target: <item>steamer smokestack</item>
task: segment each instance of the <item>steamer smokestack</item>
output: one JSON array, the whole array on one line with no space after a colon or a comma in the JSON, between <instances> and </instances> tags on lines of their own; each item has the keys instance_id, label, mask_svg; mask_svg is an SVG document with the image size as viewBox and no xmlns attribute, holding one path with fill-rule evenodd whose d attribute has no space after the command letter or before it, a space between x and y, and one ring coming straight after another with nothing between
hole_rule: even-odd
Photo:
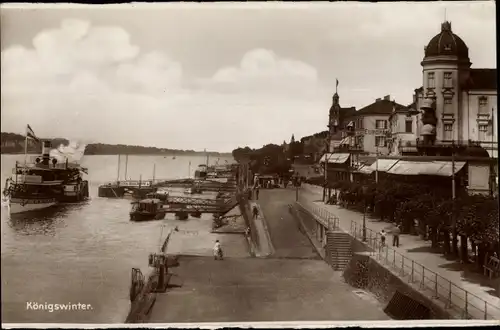
<instances>
[{"instance_id":1,"label":"steamer smokestack","mask_svg":"<svg viewBox=\"0 0 500 330\"><path fill-rule=\"evenodd\" d=\"M42 164L46 166L48 166L50 161L50 155L51 145L51 141L45 140L47 141L43 141L42 156Z\"/></svg>"}]
</instances>

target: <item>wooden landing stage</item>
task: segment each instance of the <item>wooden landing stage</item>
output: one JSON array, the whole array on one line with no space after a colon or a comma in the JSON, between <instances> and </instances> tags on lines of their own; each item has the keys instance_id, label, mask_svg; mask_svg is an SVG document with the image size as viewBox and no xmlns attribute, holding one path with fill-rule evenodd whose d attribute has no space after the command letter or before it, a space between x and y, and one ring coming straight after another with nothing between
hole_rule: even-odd
<instances>
[{"instance_id":1,"label":"wooden landing stage","mask_svg":"<svg viewBox=\"0 0 500 330\"><path fill-rule=\"evenodd\" d=\"M153 184L153 187L158 188L186 188L199 187L202 191L219 192L236 192L236 187L234 182L220 182L208 180L181 179L183 180L176 180L158 181Z\"/></svg>"},{"instance_id":2,"label":"wooden landing stage","mask_svg":"<svg viewBox=\"0 0 500 330\"><path fill-rule=\"evenodd\" d=\"M184 212L189 213L204 213L225 214L237 205L236 195L233 195L228 198L210 199L206 199L187 196L169 196L166 200L163 209L168 213L180 213Z\"/></svg>"}]
</instances>

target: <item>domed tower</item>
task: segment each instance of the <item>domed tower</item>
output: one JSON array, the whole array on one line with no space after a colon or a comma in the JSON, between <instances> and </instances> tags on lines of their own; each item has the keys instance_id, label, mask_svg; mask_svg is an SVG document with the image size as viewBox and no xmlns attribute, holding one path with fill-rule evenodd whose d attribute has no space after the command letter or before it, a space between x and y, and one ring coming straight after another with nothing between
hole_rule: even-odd
<instances>
[{"instance_id":1,"label":"domed tower","mask_svg":"<svg viewBox=\"0 0 500 330\"><path fill-rule=\"evenodd\" d=\"M329 125L328 125L331 136L335 135L339 129L340 121L340 114L339 95L335 93L332 98L332 105L329 112Z\"/></svg>"},{"instance_id":2,"label":"domed tower","mask_svg":"<svg viewBox=\"0 0 500 330\"><path fill-rule=\"evenodd\" d=\"M425 55L421 64L423 68L423 84L425 101L421 109L423 109L421 138L429 142L437 140L449 141L454 140L463 140L463 132L458 128L463 127L462 122L468 118L463 118L460 111L461 95L461 87L468 78L471 64L468 53L468 48L462 39L452 32L451 23L446 20L441 26L441 32L432 38L425 48Z\"/></svg>"}]
</instances>

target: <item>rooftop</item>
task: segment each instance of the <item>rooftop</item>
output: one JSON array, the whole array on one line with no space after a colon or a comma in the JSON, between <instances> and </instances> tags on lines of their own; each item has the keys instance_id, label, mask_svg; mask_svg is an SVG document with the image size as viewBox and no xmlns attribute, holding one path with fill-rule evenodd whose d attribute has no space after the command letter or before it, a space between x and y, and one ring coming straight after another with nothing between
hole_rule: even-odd
<instances>
[{"instance_id":1,"label":"rooftop","mask_svg":"<svg viewBox=\"0 0 500 330\"><path fill-rule=\"evenodd\" d=\"M392 114L394 109L397 111L408 108L407 107L390 100L386 99L377 99L375 102L353 113L353 115L357 116L362 115L362 116L373 115L388 115Z\"/></svg>"}]
</instances>

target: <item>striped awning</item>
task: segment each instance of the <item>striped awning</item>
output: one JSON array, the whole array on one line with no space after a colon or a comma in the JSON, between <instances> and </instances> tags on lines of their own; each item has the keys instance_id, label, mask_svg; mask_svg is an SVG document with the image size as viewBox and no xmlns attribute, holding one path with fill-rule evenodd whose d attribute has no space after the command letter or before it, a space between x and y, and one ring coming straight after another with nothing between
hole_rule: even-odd
<instances>
[{"instance_id":1,"label":"striped awning","mask_svg":"<svg viewBox=\"0 0 500 330\"><path fill-rule=\"evenodd\" d=\"M348 159L350 155L349 153L327 153L322 156L319 162L324 164L325 160L326 159L329 164L341 164L345 163Z\"/></svg>"},{"instance_id":2,"label":"striped awning","mask_svg":"<svg viewBox=\"0 0 500 330\"><path fill-rule=\"evenodd\" d=\"M364 174L370 174L374 172L374 170L370 167L372 166L366 165L360 165L362 166L358 168L357 172Z\"/></svg>"},{"instance_id":3,"label":"striped awning","mask_svg":"<svg viewBox=\"0 0 500 330\"><path fill-rule=\"evenodd\" d=\"M405 175L429 175L444 176L448 177L452 175L453 171L452 170L454 166L454 174L458 173L465 165L465 162L457 162L456 161L454 165L451 161L407 161L399 161L387 171L388 174Z\"/></svg>"},{"instance_id":4,"label":"striped awning","mask_svg":"<svg viewBox=\"0 0 500 330\"><path fill-rule=\"evenodd\" d=\"M381 172L386 172L400 160L394 159L377 159L370 167L371 169Z\"/></svg>"}]
</instances>

